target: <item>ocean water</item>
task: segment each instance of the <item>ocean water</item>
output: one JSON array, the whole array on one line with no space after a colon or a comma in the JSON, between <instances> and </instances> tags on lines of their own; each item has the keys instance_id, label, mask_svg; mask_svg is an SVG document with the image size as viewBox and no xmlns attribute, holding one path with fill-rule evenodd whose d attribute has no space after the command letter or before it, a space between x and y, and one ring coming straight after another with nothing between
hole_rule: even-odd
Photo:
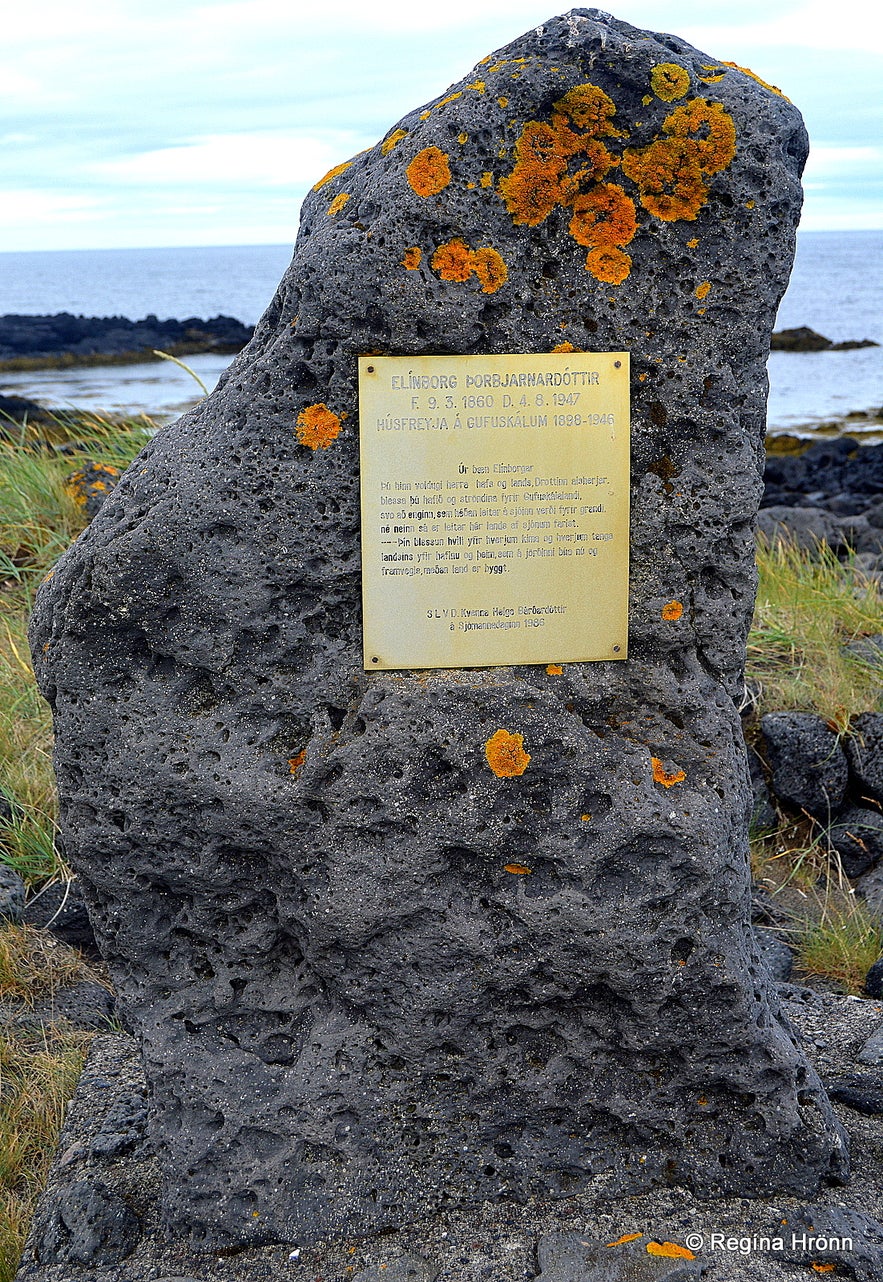
<instances>
[{"instance_id":1,"label":"ocean water","mask_svg":"<svg viewBox=\"0 0 883 1282\"><path fill-rule=\"evenodd\" d=\"M163 318L228 314L252 325L261 316L290 260L290 245L17 253L0 253L0 313L42 314L63 311L86 315L124 315L136 320L152 312ZM807 326L835 341L870 338L883 345L883 232L800 232L793 276L780 307L776 328ZM769 361L770 388L768 427L772 432L824 433L825 424L853 412L861 414L883 408L883 346L847 352L772 353ZM0 375L0 390L14 391L55 407L70 406L114 412L145 412L165 423L198 401L202 393L194 380L177 366L166 362ZM196 356L186 361L211 389L230 357ZM850 426L850 433L883 440L882 428L856 419Z\"/></svg>"}]
</instances>

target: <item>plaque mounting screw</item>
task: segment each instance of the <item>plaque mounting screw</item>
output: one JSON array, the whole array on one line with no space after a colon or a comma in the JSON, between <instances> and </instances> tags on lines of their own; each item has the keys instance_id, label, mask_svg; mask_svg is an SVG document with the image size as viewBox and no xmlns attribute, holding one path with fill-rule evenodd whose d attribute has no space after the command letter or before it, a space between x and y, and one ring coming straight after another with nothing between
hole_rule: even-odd
<instances>
[{"instance_id":1,"label":"plaque mounting screw","mask_svg":"<svg viewBox=\"0 0 883 1282\"><path fill-rule=\"evenodd\" d=\"M370 365L366 367L366 371L369 373L374 373L375 371L375 367L371 365Z\"/></svg>"},{"instance_id":2,"label":"plaque mounting screw","mask_svg":"<svg viewBox=\"0 0 883 1282\"><path fill-rule=\"evenodd\" d=\"M613 652L618 654L621 650L621 646L617 645L613 645Z\"/></svg>"},{"instance_id":3,"label":"plaque mounting screw","mask_svg":"<svg viewBox=\"0 0 883 1282\"><path fill-rule=\"evenodd\" d=\"M375 664L380 662L379 661L379 657L374 656L376 657L372 657L371 662Z\"/></svg>"},{"instance_id":4,"label":"plaque mounting screw","mask_svg":"<svg viewBox=\"0 0 883 1282\"><path fill-rule=\"evenodd\" d=\"M618 368L617 369L621 368L621 361L618 360L614 362L614 368Z\"/></svg>"}]
</instances>

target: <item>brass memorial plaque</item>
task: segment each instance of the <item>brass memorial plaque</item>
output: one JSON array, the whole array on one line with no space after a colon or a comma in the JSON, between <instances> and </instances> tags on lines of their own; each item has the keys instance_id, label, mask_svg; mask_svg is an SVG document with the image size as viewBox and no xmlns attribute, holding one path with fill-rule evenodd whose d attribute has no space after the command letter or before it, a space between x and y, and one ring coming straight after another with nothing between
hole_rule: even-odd
<instances>
[{"instance_id":1,"label":"brass memorial plaque","mask_svg":"<svg viewBox=\"0 0 883 1282\"><path fill-rule=\"evenodd\" d=\"M629 517L629 356L628 352L489 356L361 357L359 363L364 666L368 669L463 667L621 659L627 656Z\"/></svg>"}]
</instances>

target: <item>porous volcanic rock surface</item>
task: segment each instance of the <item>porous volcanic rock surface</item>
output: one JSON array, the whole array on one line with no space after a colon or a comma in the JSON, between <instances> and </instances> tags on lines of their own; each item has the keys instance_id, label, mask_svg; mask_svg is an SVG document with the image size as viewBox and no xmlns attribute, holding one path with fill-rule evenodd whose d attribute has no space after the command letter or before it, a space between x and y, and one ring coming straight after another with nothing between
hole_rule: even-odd
<instances>
[{"instance_id":1,"label":"porous volcanic rock surface","mask_svg":"<svg viewBox=\"0 0 883 1282\"><path fill-rule=\"evenodd\" d=\"M750 929L746 830L752 795L736 706L754 590L753 521L761 492L768 334L790 270L807 139L798 111L778 93L671 36L656 37L594 10L576 10L528 32L319 183L305 202L292 264L249 344L208 401L161 432L134 463L39 595L32 639L39 680L54 709L65 846L80 876L101 946L143 1051L170 1232L208 1246L316 1239L388 1229L440 1208L686 1183L699 1194L777 1189L802 1196L846 1172L844 1137L818 1080L780 1013ZM632 352L631 658L624 663L365 674L361 666L357 369L359 354L550 352L561 347ZM484 748L499 729L524 736L524 773L498 778Z\"/></svg>"}]
</instances>

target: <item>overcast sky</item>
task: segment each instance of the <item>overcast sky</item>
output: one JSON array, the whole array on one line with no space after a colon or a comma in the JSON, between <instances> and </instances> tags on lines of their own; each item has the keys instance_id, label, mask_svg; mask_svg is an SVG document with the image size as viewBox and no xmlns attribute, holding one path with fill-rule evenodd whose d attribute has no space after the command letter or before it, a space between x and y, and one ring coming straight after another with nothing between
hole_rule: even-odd
<instances>
[{"instance_id":1,"label":"overcast sky","mask_svg":"<svg viewBox=\"0 0 883 1282\"><path fill-rule=\"evenodd\" d=\"M0 250L292 243L302 194L331 166L375 142L407 110L438 95L488 53L554 13L554 0L209 0L23 0L5 7L0 48ZM812 141L803 224L808 229L883 228L883 33L878 0L625 0L614 12L635 25L681 35L717 60L735 61L780 87L803 111Z\"/></svg>"}]
</instances>

